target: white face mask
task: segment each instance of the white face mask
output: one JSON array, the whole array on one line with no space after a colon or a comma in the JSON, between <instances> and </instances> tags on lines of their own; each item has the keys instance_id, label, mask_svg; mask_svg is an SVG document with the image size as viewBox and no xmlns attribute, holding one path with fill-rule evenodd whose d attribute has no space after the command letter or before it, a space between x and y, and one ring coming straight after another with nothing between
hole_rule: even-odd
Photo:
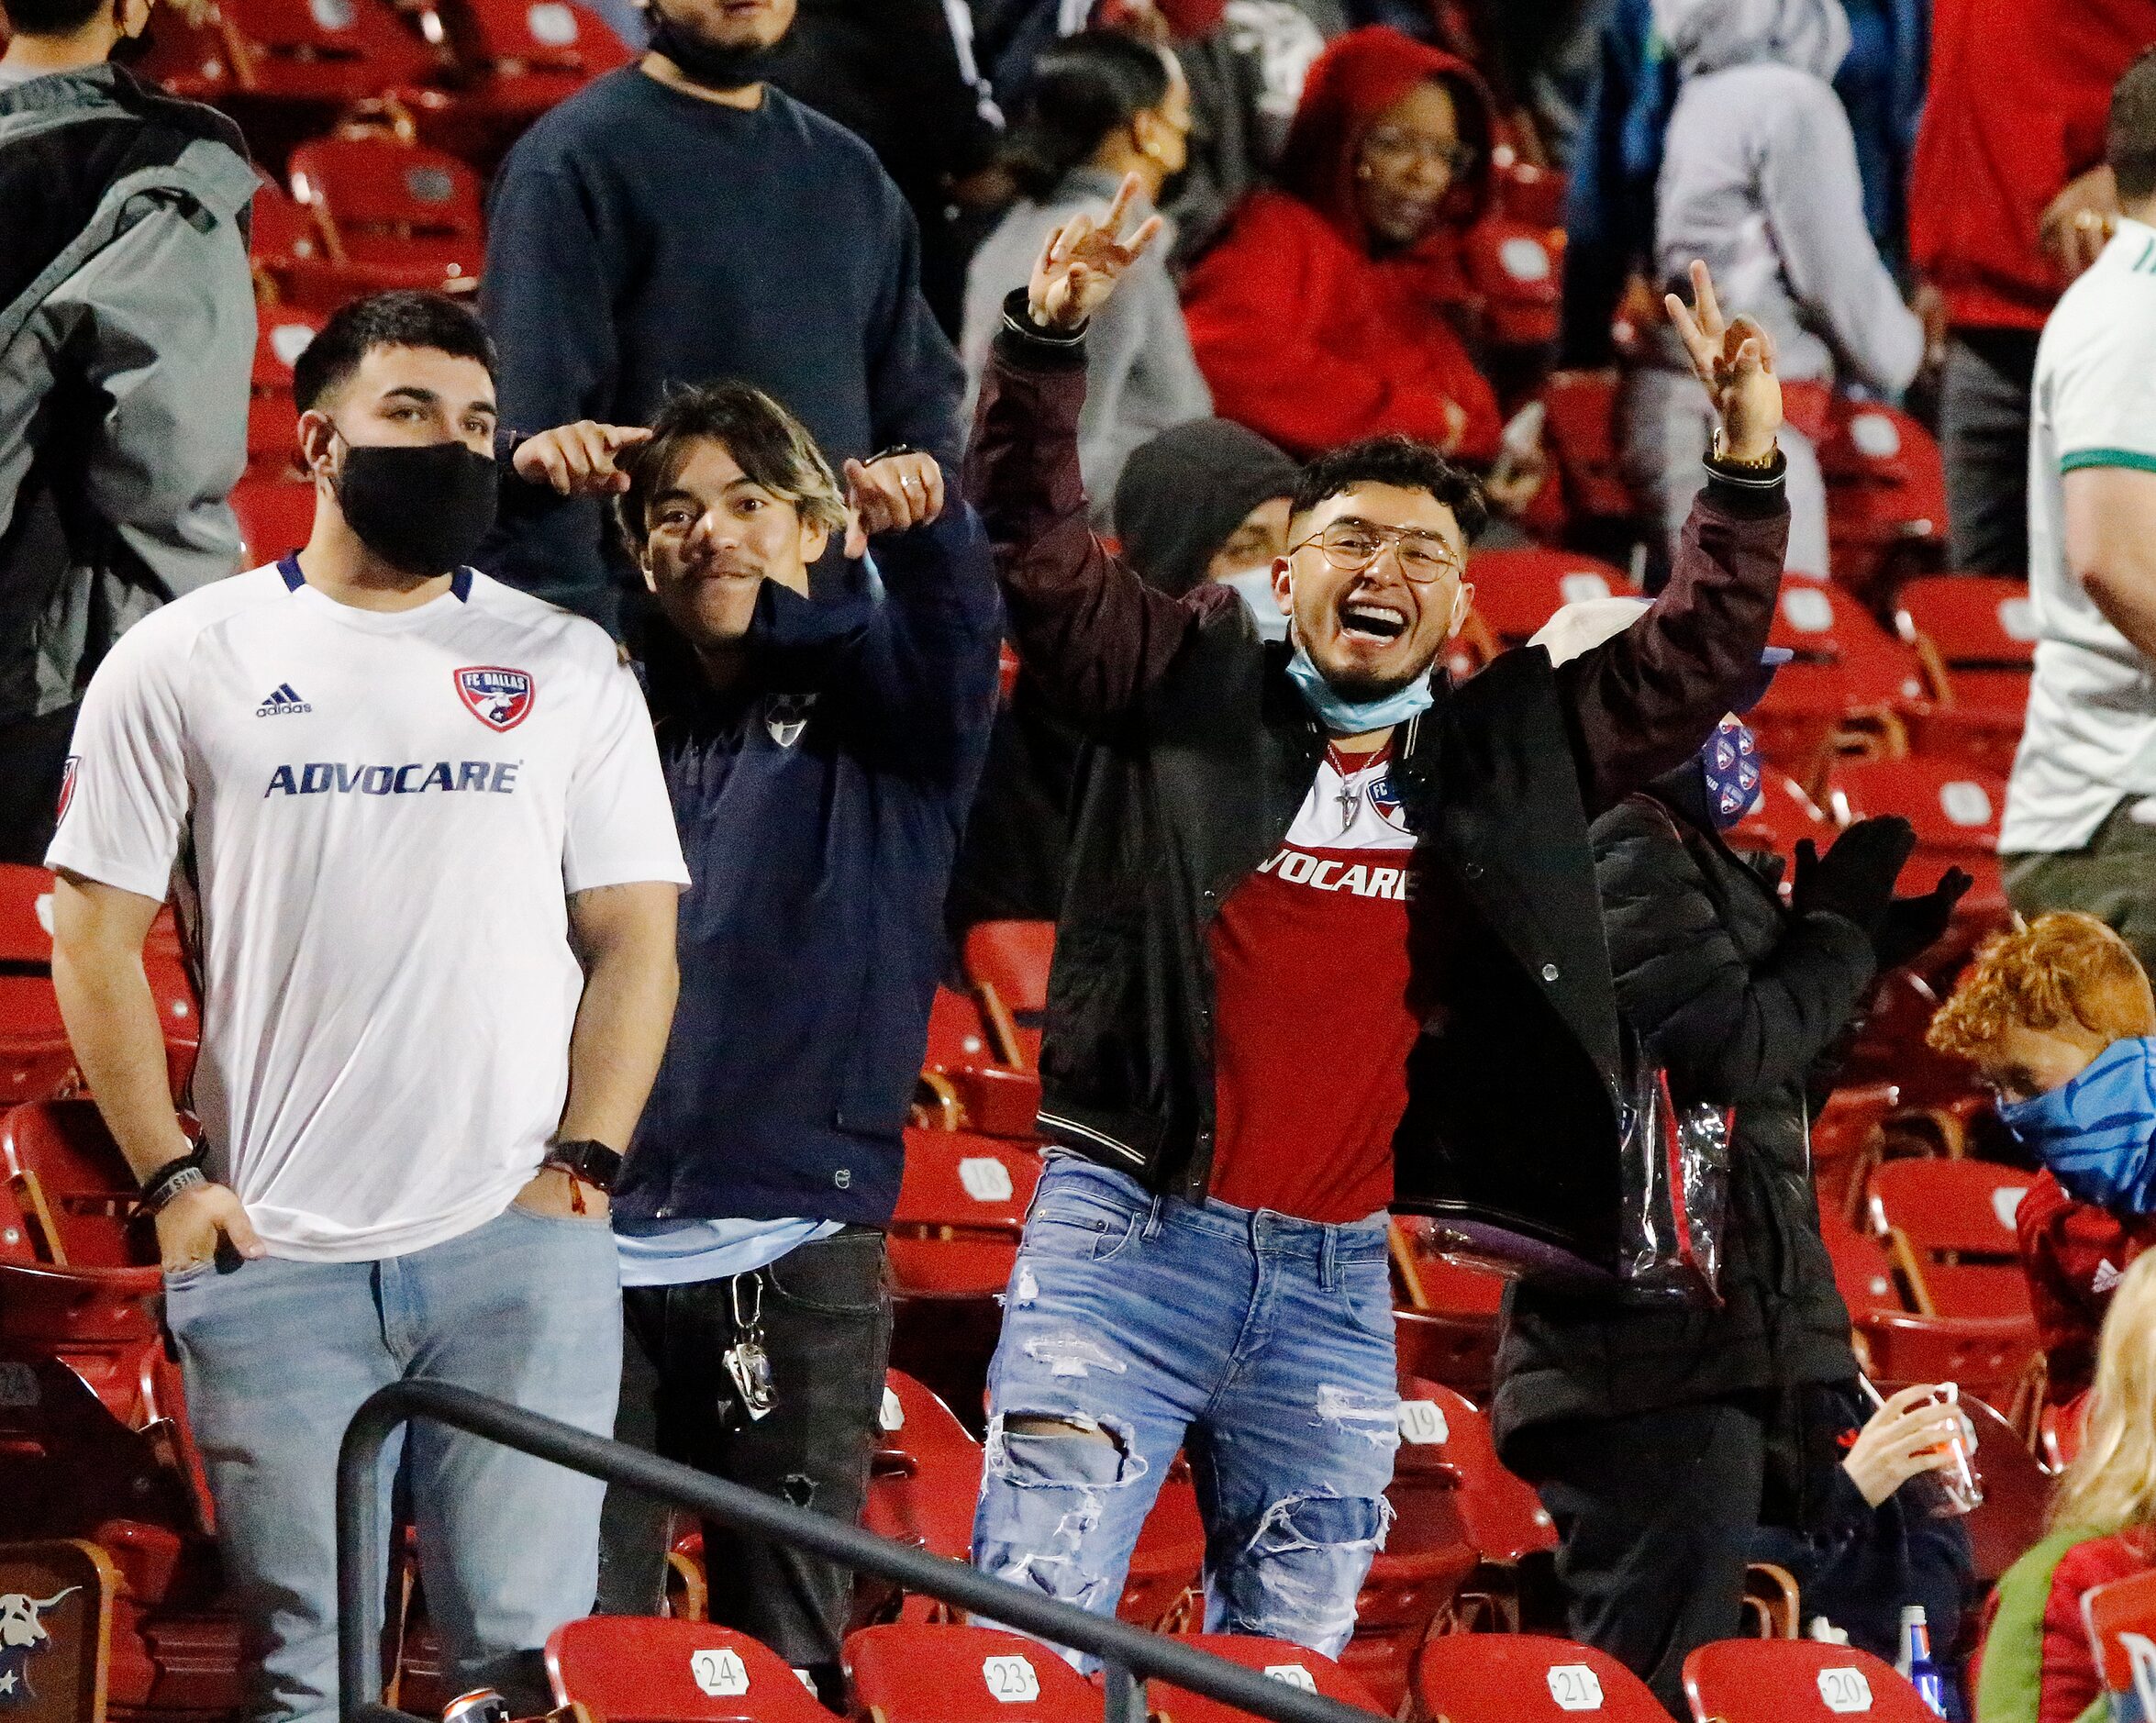
<instances>
[{"instance_id":1,"label":"white face mask","mask_svg":"<svg viewBox=\"0 0 2156 1723\"><path fill-rule=\"evenodd\" d=\"M1287 637L1289 618L1280 608L1274 596L1272 565L1267 563L1250 567L1228 575L1217 577L1217 583L1228 586L1237 593L1251 614L1260 638L1265 640L1284 640Z\"/></svg>"}]
</instances>

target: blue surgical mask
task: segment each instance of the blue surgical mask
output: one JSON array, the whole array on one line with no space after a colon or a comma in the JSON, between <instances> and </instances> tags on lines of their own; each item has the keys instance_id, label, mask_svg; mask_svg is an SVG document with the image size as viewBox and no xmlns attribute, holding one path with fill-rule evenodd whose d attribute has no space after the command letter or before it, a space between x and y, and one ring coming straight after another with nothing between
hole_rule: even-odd
<instances>
[{"instance_id":1,"label":"blue surgical mask","mask_svg":"<svg viewBox=\"0 0 2156 1723\"><path fill-rule=\"evenodd\" d=\"M1267 641L1285 639L1287 632L1288 617L1281 611L1274 596L1272 569L1269 563L1243 570L1233 574L1218 577L1218 583L1234 590L1241 599L1251 617L1260 639Z\"/></svg>"},{"instance_id":2,"label":"blue surgical mask","mask_svg":"<svg viewBox=\"0 0 2156 1723\"><path fill-rule=\"evenodd\" d=\"M1404 686L1379 698L1360 702L1350 701L1333 689L1302 647L1296 647L1287 670L1309 708L1331 735L1356 736L1404 723L1429 708L1433 701L1428 672Z\"/></svg>"},{"instance_id":3,"label":"blue surgical mask","mask_svg":"<svg viewBox=\"0 0 2156 1723\"><path fill-rule=\"evenodd\" d=\"M2075 1199L2121 1212L2142 1214L2156 1206L2156 1038L2122 1039L2105 1049L2081 1073L2056 1090L1996 1108L2001 1123L2051 1172L2062 1186Z\"/></svg>"},{"instance_id":4,"label":"blue surgical mask","mask_svg":"<svg viewBox=\"0 0 2156 1723\"><path fill-rule=\"evenodd\" d=\"M1726 716L1696 757L1704 783L1708 814L1717 830L1726 831L1737 826L1758 802L1761 793L1761 771L1756 739L1747 725L1733 716Z\"/></svg>"}]
</instances>

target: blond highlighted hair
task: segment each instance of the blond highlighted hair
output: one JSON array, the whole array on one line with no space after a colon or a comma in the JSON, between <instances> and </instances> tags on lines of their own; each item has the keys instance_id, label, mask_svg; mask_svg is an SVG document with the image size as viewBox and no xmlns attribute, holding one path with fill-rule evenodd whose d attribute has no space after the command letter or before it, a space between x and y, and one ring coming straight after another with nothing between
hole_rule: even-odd
<instances>
[{"instance_id":1,"label":"blond highlighted hair","mask_svg":"<svg viewBox=\"0 0 2156 1723\"><path fill-rule=\"evenodd\" d=\"M2156 1252L2139 1257L2119 1281L2103 1325L2082 1446L2064 1473L2051 1512L2051 1524L2105 1535L2156 1521Z\"/></svg>"},{"instance_id":2,"label":"blond highlighted hair","mask_svg":"<svg viewBox=\"0 0 2156 1723\"><path fill-rule=\"evenodd\" d=\"M2131 948L2117 932L2093 916L2062 910L2041 915L2027 927L2000 936L1983 947L1976 962L1928 1028L1927 1043L1941 1053L1975 1061L1996 1047L2005 1031L2016 1026L2043 1032L2075 1023L2108 1041L2156 1035L2156 995Z\"/></svg>"}]
</instances>

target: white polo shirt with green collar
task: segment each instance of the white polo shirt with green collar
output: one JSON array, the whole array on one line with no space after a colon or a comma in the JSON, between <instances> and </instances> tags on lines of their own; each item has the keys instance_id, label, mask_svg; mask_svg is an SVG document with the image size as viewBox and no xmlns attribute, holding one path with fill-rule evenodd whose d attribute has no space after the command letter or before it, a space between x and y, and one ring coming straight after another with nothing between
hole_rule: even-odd
<instances>
[{"instance_id":1,"label":"white polo shirt with green collar","mask_svg":"<svg viewBox=\"0 0 2156 1723\"><path fill-rule=\"evenodd\" d=\"M2125 218L2099 258L2064 294L2041 334L2032 387L2028 514L2030 595L2038 629L2034 677L2027 721L2010 782L1999 847L2007 853L2056 852L2084 847L2121 799L2156 797L2156 666L2111 625L2076 583L2067 564L2063 516L2063 476L2076 470L2105 467L2156 471L2156 228Z\"/></svg>"}]
</instances>

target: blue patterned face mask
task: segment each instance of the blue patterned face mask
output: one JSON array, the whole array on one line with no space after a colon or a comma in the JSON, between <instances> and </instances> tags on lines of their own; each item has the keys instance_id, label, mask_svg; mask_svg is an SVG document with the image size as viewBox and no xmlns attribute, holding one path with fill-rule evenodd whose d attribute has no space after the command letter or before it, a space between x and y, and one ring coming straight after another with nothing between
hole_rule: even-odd
<instances>
[{"instance_id":1,"label":"blue patterned face mask","mask_svg":"<svg viewBox=\"0 0 2156 1723\"><path fill-rule=\"evenodd\" d=\"M1330 734L1345 736L1361 735L1403 723L1429 708L1433 702L1428 672L1390 694L1366 702L1350 702L1332 688L1301 646L1297 646L1287 670L1309 708Z\"/></svg>"},{"instance_id":2,"label":"blue patterned face mask","mask_svg":"<svg viewBox=\"0 0 2156 1723\"><path fill-rule=\"evenodd\" d=\"M2111 1043L2078 1075L2054 1091L1997 1107L1998 1117L2013 1136L2039 1158L2070 1195L2080 1201L2122 1212L2142 1214L2156 1206L2156 1039L2128 1039Z\"/></svg>"},{"instance_id":3,"label":"blue patterned face mask","mask_svg":"<svg viewBox=\"0 0 2156 1723\"><path fill-rule=\"evenodd\" d=\"M1761 795L1761 773L1756 740L1749 727L1734 716L1726 716L1696 756L1705 787L1708 813L1717 829L1724 832L1738 825L1757 803Z\"/></svg>"}]
</instances>

